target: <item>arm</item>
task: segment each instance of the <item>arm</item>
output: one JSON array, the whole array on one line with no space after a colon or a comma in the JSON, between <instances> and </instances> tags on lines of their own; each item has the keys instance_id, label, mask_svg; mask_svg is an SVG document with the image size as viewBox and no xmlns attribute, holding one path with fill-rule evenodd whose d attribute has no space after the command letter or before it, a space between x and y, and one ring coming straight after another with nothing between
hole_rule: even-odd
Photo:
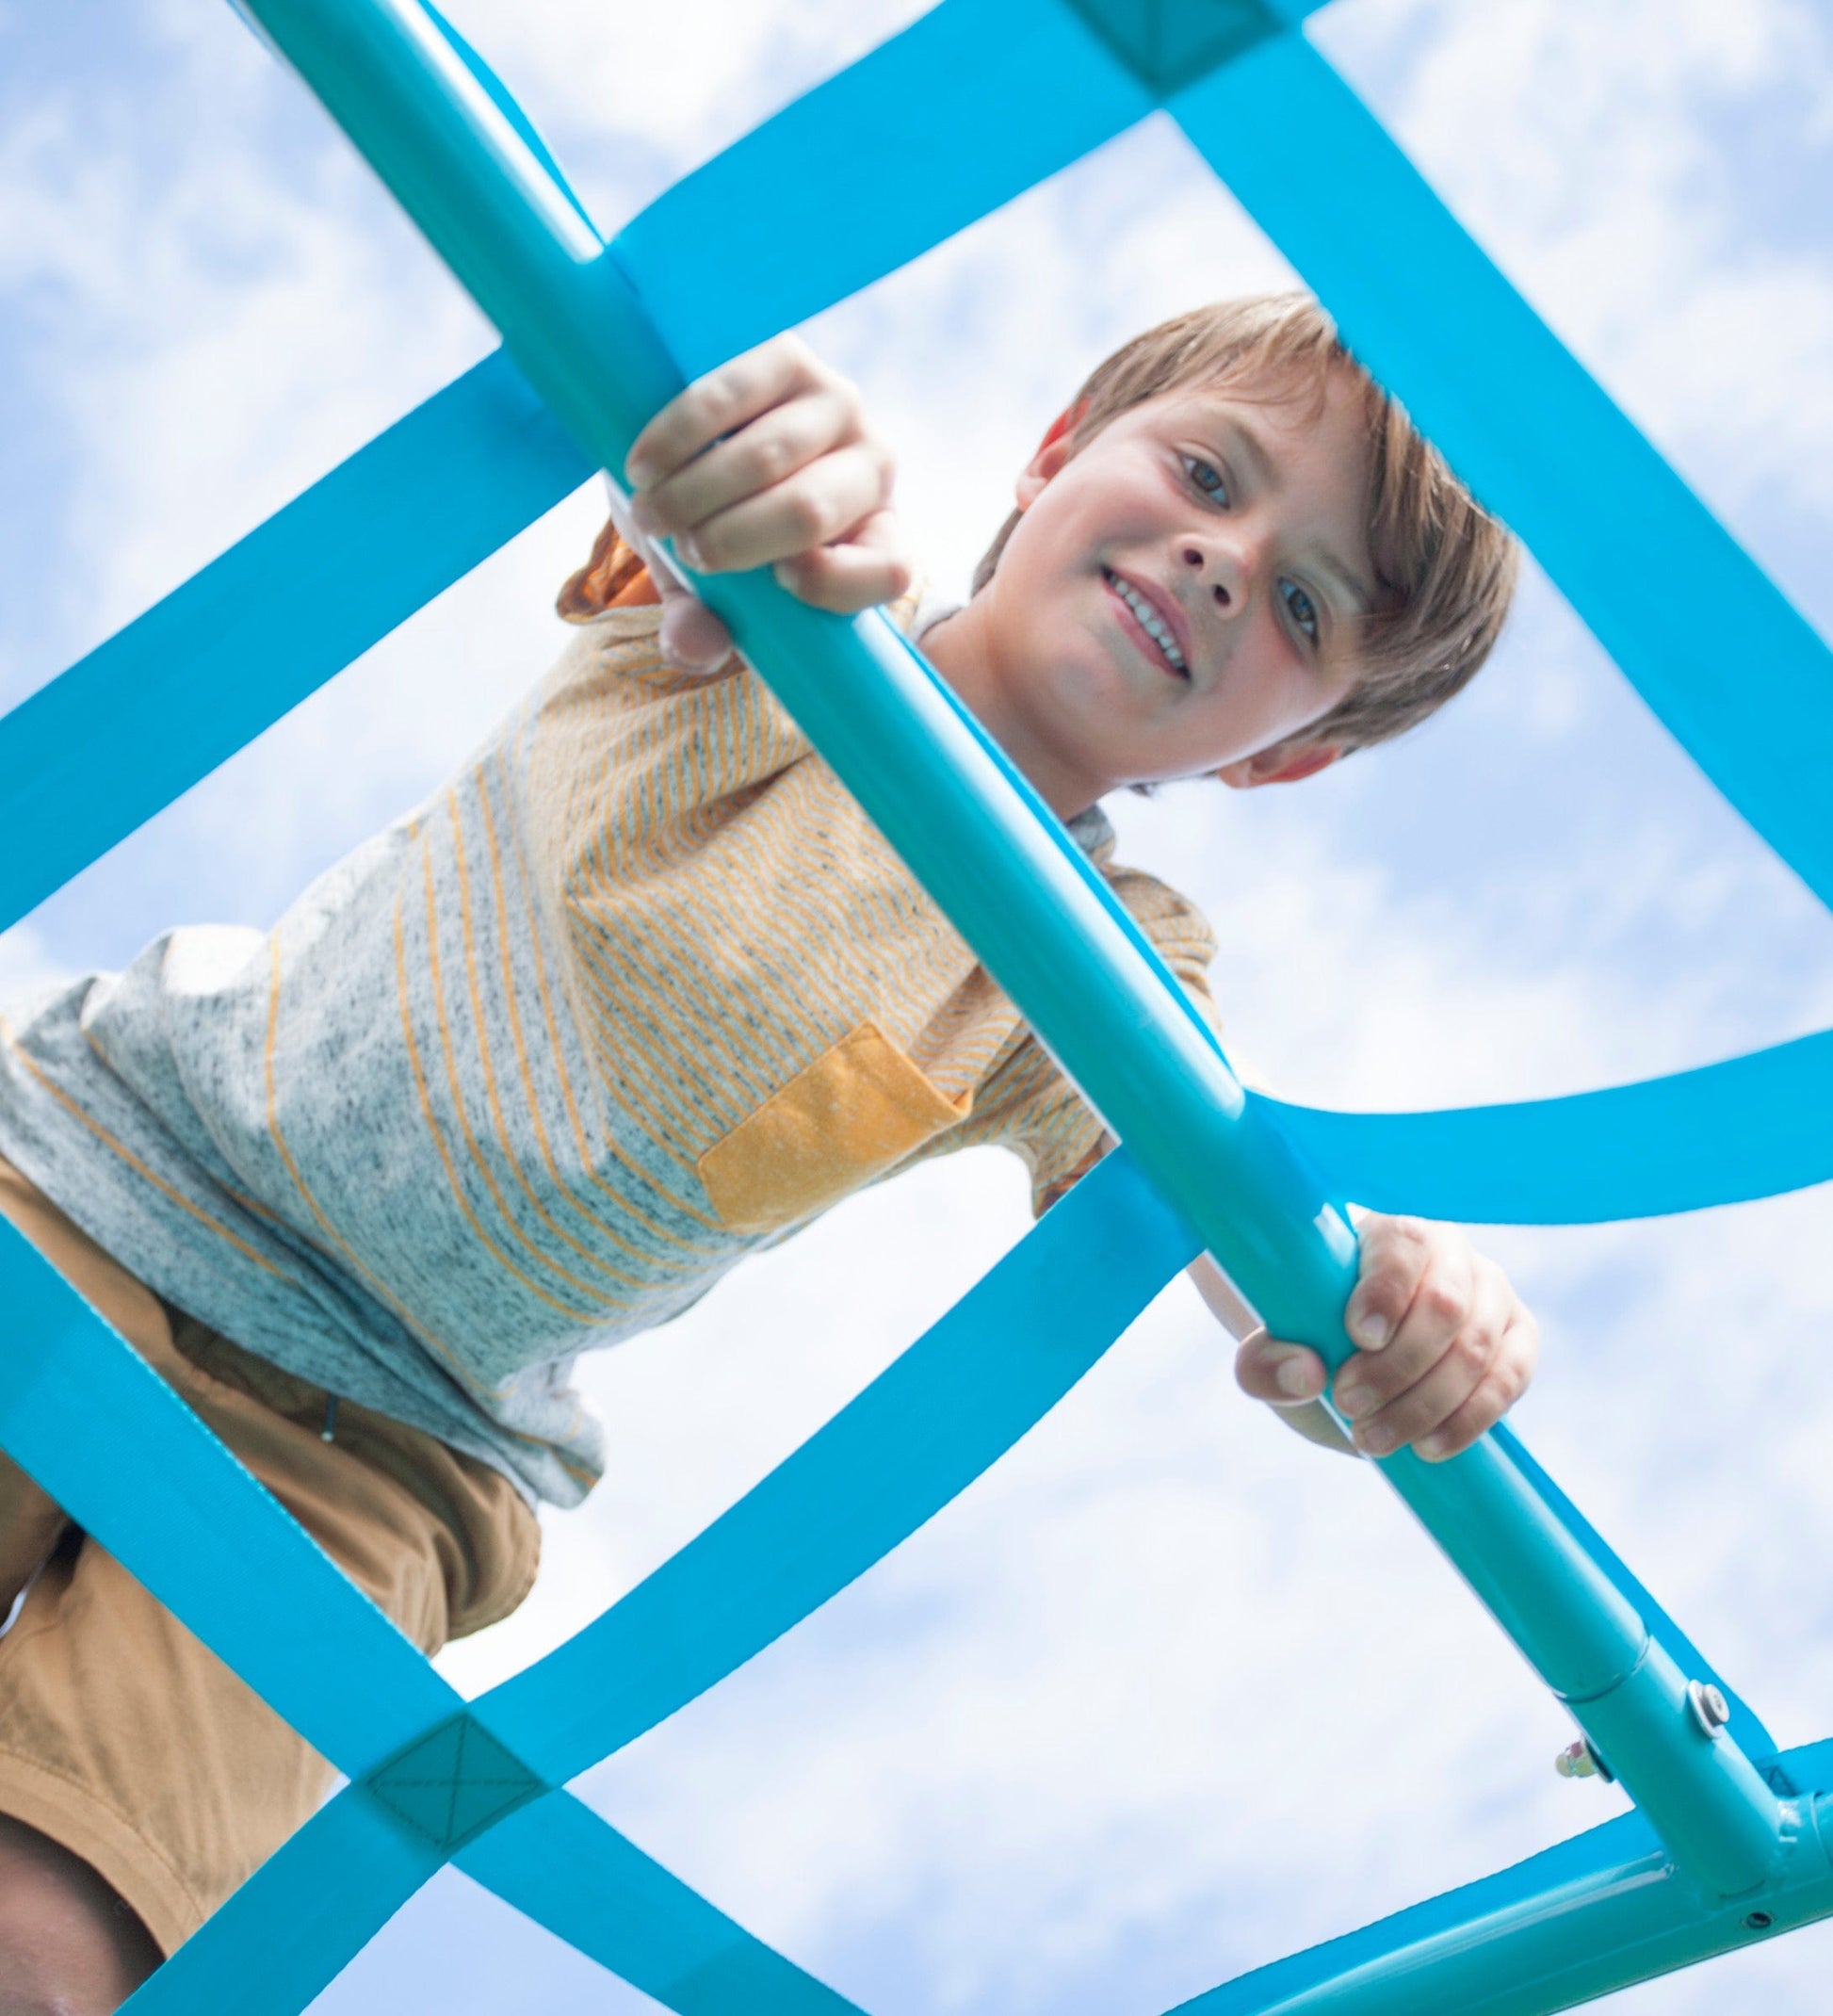
<instances>
[{"instance_id":1,"label":"arm","mask_svg":"<svg viewBox=\"0 0 1833 2016\"><path fill-rule=\"evenodd\" d=\"M653 417L634 443L624 472L630 492L626 511L637 538L668 537L686 565L704 574L771 566L780 586L813 606L847 615L904 593L913 577L891 505L895 463L888 447L866 427L858 392L791 334L772 339L697 380ZM653 575L663 602L662 648L678 665L709 668L726 657L732 643L723 623L664 566Z\"/></svg>"}]
</instances>

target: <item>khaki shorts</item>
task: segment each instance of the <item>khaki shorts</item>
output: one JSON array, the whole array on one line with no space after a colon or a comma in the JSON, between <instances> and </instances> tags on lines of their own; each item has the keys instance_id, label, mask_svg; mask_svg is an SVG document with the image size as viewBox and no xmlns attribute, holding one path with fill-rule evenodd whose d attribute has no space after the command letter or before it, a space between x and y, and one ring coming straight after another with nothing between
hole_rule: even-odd
<instances>
[{"instance_id":1,"label":"khaki shorts","mask_svg":"<svg viewBox=\"0 0 1833 2016\"><path fill-rule=\"evenodd\" d=\"M0 1812L44 1832L91 1865L135 1910L168 1955L312 1813L333 1782L333 1768L0 1454L0 1621L22 1588L27 1592L12 1627L0 1636ZM0 1160L1 1211L181 1394L372 1599L427 1652L509 1615L530 1589L539 1559L539 1525L504 1476L427 1435L347 1402L336 1410L333 1442L322 1440L328 1396L163 1304L81 1232L10 1165ZM0 1311L0 1352L10 1344Z\"/></svg>"}]
</instances>

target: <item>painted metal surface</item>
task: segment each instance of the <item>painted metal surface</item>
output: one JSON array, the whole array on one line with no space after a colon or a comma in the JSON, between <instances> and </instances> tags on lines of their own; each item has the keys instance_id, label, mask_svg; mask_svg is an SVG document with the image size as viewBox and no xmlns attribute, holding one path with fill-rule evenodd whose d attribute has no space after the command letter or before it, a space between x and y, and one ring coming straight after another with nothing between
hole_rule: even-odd
<instances>
[{"instance_id":1,"label":"painted metal surface","mask_svg":"<svg viewBox=\"0 0 1833 2016\"><path fill-rule=\"evenodd\" d=\"M1825 1842L1830 1802L1822 1768L1818 1783L1787 1799L1788 1840L1775 1878L1760 1891L1728 1900L1703 1892L1663 1854L1640 1814L1609 1824L1520 1865L1315 1950L1272 1964L1180 2005L1171 2016L1545 2016L1833 1915L1833 1869Z\"/></svg>"}]
</instances>

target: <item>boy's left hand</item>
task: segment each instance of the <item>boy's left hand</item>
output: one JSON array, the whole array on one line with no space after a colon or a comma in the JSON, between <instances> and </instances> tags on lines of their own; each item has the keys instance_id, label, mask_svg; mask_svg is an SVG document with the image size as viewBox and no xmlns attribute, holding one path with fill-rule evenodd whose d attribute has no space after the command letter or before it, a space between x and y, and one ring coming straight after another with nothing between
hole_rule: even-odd
<instances>
[{"instance_id":1,"label":"boy's left hand","mask_svg":"<svg viewBox=\"0 0 1833 2016\"><path fill-rule=\"evenodd\" d=\"M1440 1460L1462 1452L1507 1411L1533 1377L1538 1348L1537 1325L1498 1264L1477 1252L1461 1230L1408 1217L1370 1216L1359 1227L1360 1277L1347 1306L1345 1324L1357 1349L1337 1373L1332 1398L1354 1423L1354 1447L1377 1457L1410 1443L1427 1460ZM1237 1381L1251 1396L1287 1409L1314 1403L1326 1388L1326 1367L1314 1351L1268 1337L1262 1330L1243 1341L1237 1359Z\"/></svg>"},{"instance_id":2,"label":"boy's left hand","mask_svg":"<svg viewBox=\"0 0 1833 2016\"><path fill-rule=\"evenodd\" d=\"M785 334L733 359L694 382L650 420L633 445L625 469L638 531L670 537L685 564L704 574L771 566L779 585L815 608L853 614L905 593L913 575L891 508L895 461L888 447L868 428L857 389L793 335ZM665 653L688 667L717 664L732 647L722 619L671 577L659 574Z\"/></svg>"}]
</instances>

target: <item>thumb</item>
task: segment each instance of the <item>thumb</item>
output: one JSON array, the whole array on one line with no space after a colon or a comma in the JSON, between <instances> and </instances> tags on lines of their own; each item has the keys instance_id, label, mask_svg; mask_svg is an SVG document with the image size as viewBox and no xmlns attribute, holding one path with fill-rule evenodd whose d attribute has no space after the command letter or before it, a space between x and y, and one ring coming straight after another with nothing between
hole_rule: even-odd
<instances>
[{"instance_id":1,"label":"thumb","mask_svg":"<svg viewBox=\"0 0 1833 2016\"><path fill-rule=\"evenodd\" d=\"M732 642L728 629L721 618L695 596L658 573L657 583L663 610L659 639L664 657L688 671L711 671L731 653Z\"/></svg>"},{"instance_id":2,"label":"thumb","mask_svg":"<svg viewBox=\"0 0 1833 2016\"><path fill-rule=\"evenodd\" d=\"M690 592L664 551L658 551L638 525L630 496L608 471L604 476L612 518L624 539L642 561L659 595L662 611L659 641L664 656L686 672L711 671L732 651L730 633L722 620Z\"/></svg>"},{"instance_id":3,"label":"thumb","mask_svg":"<svg viewBox=\"0 0 1833 2016\"><path fill-rule=\"evenodd\" d=\"M1275 1406L1290 1406L1317 1399L1324 1390L1327 1374L1322 1358L1313 1350L1272 1338L1261 1328L1243 1341L1238 1351L1235 1369L1238 1385L1250 1397Z\"/></svg>"}]
</instances>

